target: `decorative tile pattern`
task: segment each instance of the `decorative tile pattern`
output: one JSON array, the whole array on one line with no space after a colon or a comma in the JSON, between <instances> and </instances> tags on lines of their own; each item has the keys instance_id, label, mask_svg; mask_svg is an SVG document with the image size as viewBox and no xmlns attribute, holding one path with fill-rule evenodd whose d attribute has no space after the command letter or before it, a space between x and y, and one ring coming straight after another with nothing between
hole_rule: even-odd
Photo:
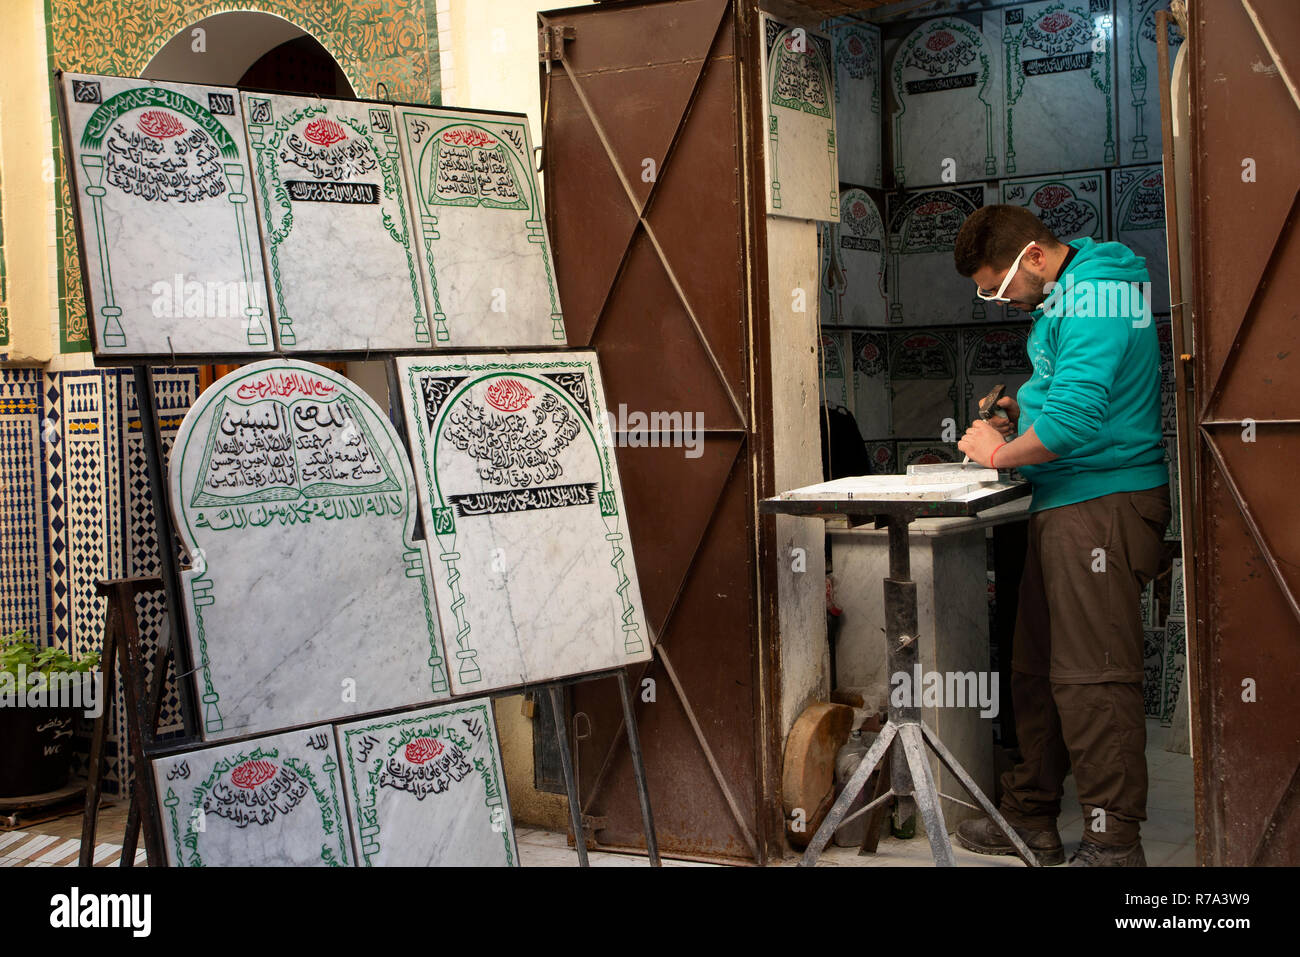
<instances>
[{"instance_id":1,"label":"decorative tile pattern","mask_svg":"<svg viewBox=\"0 0 1300 957\"><path fill-rule=\"evenodd\" d=\"M997 192L979 185L946 189L920 190L889 194L887 203L890 252L890 322L913 326L977 322L1002 317L974 294L975 286L971 279L961 276L954 267L953 246L958 232L970 214L987 203L996 201Z\"/></svg>"},{"instance_id":2,"label":"decorative tile pattern","mask_svg":"<svg viewBox=\"0 0 1300 957\"><path fill-rule=\"evenodd\" d=\"M1176 379L1172 345L1172 331L1170 316L1156 316L1155 320L1161 355L1160 361L1161 377L1161 409L1162 431L1166 433L1177 433L1177 400Z\"/></svg>"},{"instance_id":3,"label":"decorative tile pattern","mask_svg":"<svg viewBox=\"0 0 1300 957\"><path fill-rule=\"evenodd\" d=\"M490 698L454 702L423 711L376 718L336 727L358 864L365 866L518 866L518 855Z\"/></svg>"},{"instance_id":4,"label":"decorative tile pattern","mask_svg":"<svg viewBox=\"0 0 1300 957\"><path fill-rule=\"evenodd\" d=\"M650 658L651 652L599 372L594 351L397 359L399 376L429 548L440 564L434 575L452 688L459 695L613 668Z\"/></svg>"},{"instance_id":5,"label":"decorative tile pattern","mask_svg":"<svg viewBox=\"0 0 1300 957\"><path fill-rule=\"evenodd\" d=\"M839 220L838 167L836 131L833 45L830 36L784 23L765 13L759 13L764 42L762 48L763 104L768 126L765 150L768 179L767 212L776 215L835 222Z\"/></svg>"},{"instance_id":6,"label":"decorative tile pattern","mask_svg":"<svg viewBox=\"0 0 1300 957\"><path fill-rule=\"evenodd\" d=\"M982 16L946 16L924 21L900 41L886 42L887 73L892 90L892 162L896 187L910 187L991 179L1000 173L1002 76L997 13Z\"/></svg>"},{"instance_id":7,"label":"decorative tile pattern","mask_svg":"<svg viewBox=\"0 0 1300 957\"><path fill-rule=\"evenodd\" d=\"M1112 0L1049 0L1004 8L989 15L1002 18L1005 103L1005 174L1025 175L1058 172L1063 166L1086 169L1113 165L1117 162L1115 106L1115 42Z\"/></svg>"},{"instance_id":8,"label":"decorative tile pattern","mask_svg":"<svg viewBox=\"0 0 1300 957\"><path fill-rule=\"evenodd\" d=\"M898 474L896 442L889 440L875 440L866 442L868 457L872 464L874 474Z\"/></svg>"},{"instance_id":9,"label":"decorative tile pattern","mask_svg":"<svg viewBox=\"0 0 1300 957\"><path fill-rule=\"evenodd\" d=\"M1163 173L1160 164L1142 167L1129 167L1112 171L1112 234L1114 239L1130 247L1136 254L1145 258L1152 285L1152 314L1166 314L1170 312L1168 258L1165 224Z\"/></svg>"},{"instance_id":10,"label":"decorative tile pattern","mask_svg":"<svg viewBox=\"0 0 1300 957\"><path fill-rule=\"evenodd\" d=\"M876 26L854 20L840 20L829 25L835 65L835 89L836 115L847 118L839 131L839 180L880 189L882 185L881 56L880 30Z\"/></svg>"},{"instance_id":11,"label":"decorative tile pattern","mask_svg":"<svg viewBox=\"0 0 1300 957\"><path fill-rule=\"evenodd\" d=\"M350 831L346 819L339 758L332 727L326 725L228 745L197 750L152 762L162 818L168 864L181 867L241 866L350 866L354 861Z\"/></svg>"},{"instance_id":12,"label":"decorative tile pattern","mask_svg":"<svg viewBox=\"0 0 1300 957\"><path fill-rule=\"evenodd\" d=\"M1066 242L1086 236L1100 242L1105 240L1108 210L1106 176L1101 172L1096 172L1002 181L1002 203L1025 206L1038 217L1060 241Z\"/></svg>"},{"instance_id":13,"label":"decorative tile pattern","mask_svg":"<svg viewBox=\"0 0 1300 957\"><path fill-rule=\"evenodd\" d=\"M424 292L433 321L433 345L464 347L553 346L567 341L532 157L533 153L526 115L477 113L404 106L395 108L413 222L418 230L416 246Z\"/></svg>"},{"instance_id":14,"label":"decorative tile pattern","mask_svg":"<svg viewBox=\"0 0 1300 957\"><path fill-rule=\"evenodd\" d=\"M0 370L0 635L22 627L40 643L47 642L48 592L46 537L48 533L44 503L45 493L43 443L47 432L42 425L42 376L38 369L4 368Z\"/></svg>"},{"instance_id":15,"label":"decorative tile pattern","mask_svg":"<svg viewBox=\"0 0 1300 957\"><path fill-rule=\"evenodd\" d=\"M87 299L97 356L141 356L267 352L274 348L266 312L266 289L255 213L249 208L249 170L244 126L235 89L66 73L61 78L72 152L70 159L87 264Z\"/></svg>"},{"instance_id":16,"label":"decorative tile pattern","mask_svg":"<svg viewBox=\"0 0 1300 957\"><path fill-rule=\"evenodd\" d=\"M1146 163L1161 157L1162 141L1155 13L1170 8L1169 0L1116 0L1116 21L1118 80L1117 92L1118 126L1121 136L1120 163ZM1168 34L1169 60L1171 67L1183 37L1171 22Z\"/></svg>"},{"instance_id":17,"label":"decorative tile pattern","mask_svg":"<svg viewBox=\"0 0 1300 957\"><path fill-rule=\"evenodd\" d=\"M823 325L882 326L888 321L888 303L886 287L888 256L883 220L874 198L865 190L855 187L843 187L840 196L841 215L839 224L824 224L821 228L821 321Z\"/></svg>"},{"instance_id":18,"label":"decorative tile pattern","mask_svg":"<svg viewBox=\"0 0 1300 957\"><path fill-rule=\"evenodd\" d=\"M168 477L177 528L194 566L181 577L204 737L210 740L437 700L448 692L425 543L414 540L416 497L410 464L396 429L368 395L340 374L299 360L266 360L237 369L210 387L183 419Z\"/></svg>"},{"instance_id":19,"label":"decorative tile pattern","mask_svg":"<svg viewBox=\"0 0 1300 957\"><path fill-rule=\"evenodd\" d=\"M372 104L280 95L242 93L253 154L255 192L262 218L263 241L270 272L277 343L286 351L357 351L422 347L431 344L428 317L421 292L417 252L404 185L394 110Z\"/></svg>"},{"instance_id":20,"label":"decorative tile pattern","mask_svg":"<svg viewBox=\"0 0 1300 957\"><path fill-rule=\"evenodd\" d=\"M946 428L953 428L953 441L963 429L956 429L963 420L960 401L961 373L957 355L958 335L957 330L919 330L914 332L889 334L889 382L891 391L893 435L898 438L939 442Z\"/></svg>"},{"instance_id":21,"label":"decorative tile pattern","mask_svg":"<svg viewBox=\"0 0 1300 957\"><path fill-rule=\"evenodd\" d=\"M358 96L376 96L381 92L397 101L439 102L440 77L434 0L387 0L381 5L373 4L360 16L357 4L322 3L318 0L257 0L257 10L294 22L321 43L338 63ZM80 0L74 3L50 1L45 4L49 74L56 70L138 77L152 58L170 40L198 20L231 9L229 0ZM85 313L80 265L60 142L53 143L61 348L63 352L89 351L92 343ZM50 114L56 121L54 86L51 82Z\"/></svg>"}]
</instances>

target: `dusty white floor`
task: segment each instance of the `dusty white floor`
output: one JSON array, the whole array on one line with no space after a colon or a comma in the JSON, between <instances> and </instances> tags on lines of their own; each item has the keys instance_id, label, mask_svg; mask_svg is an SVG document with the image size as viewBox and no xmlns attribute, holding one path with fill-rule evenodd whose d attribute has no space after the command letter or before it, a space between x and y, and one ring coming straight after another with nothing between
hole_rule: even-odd
<instances>
[{"instance_id":1,"label":"dusty white floor","mask_svg":"<svg viewBox=\"0 0 1300 957\"><path fill-rule=\"evenodd\" d=\"M1168 752L1164 748L1169 731L1153 719L1147 720L1147 757L1149 780L1147 820L1142 827L1143 847L1148 866L1195 866L1192 763L1191 755ZM928 843L923 835L909 841L883 837L875 855L860 855L855 848L828 847L819 866L927 866L933 864ZM564 833L521 829L516 832L522 866L577 866L577 858ZM1075 851L1082 836L1083 820L1075 792L1073 776L1066 778L1062 815L1058 823L1068 858ZM953 844L958 866L1023 867L1018 858L977 855ZM644 856L593 851L588 855L592 867L648 867L648 862ZM664 866L712 866L665 859ZM791 856L782 863L787 866L798 864L798 858Z\"/></svg>"}]
</instances>

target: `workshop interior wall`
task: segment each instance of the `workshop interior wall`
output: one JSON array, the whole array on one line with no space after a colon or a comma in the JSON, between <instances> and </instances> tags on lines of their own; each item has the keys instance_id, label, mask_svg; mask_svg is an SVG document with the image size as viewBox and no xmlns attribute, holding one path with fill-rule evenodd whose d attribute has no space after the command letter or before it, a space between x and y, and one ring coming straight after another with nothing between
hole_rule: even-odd
<instances>
[{"instance_id":1,"label":"workshop interior wall","mask_svg":"<svg viewBox=\"0 0 1300 957\"><path fill-rule=\"evenodd\" d=\"M991 2L976 10L930 4L928 18L888 19L890 7L820 24L835 40L842 221L819 225L820 371L822 401L853 412L872 467L880 473L900 473L910 464L961 460L955 441L977 412L978 399L999 381L1013 394L1032 374L1025 350L1029 316L979 299L953 266L952 243L966 216L987 203L1017 203L1031 208L1062 239L1120 240L1147 259L1162 355L1162 411L1167 450L1175 450L1174 385L1161 161L1161 133L1154 16L1169 0L1050 0L1027 3ZM1170 721L1183 669L1180 619L1165 624L1171 595L1182 591L1171 575L1147 590L1148 714ZM844 38L878 37L878 56L853 59ZM1176 509L1165 539L1177 543L1181 533ZM1171 60L1182 39L1171 27ZM860 134L863 125L880 129L879 137ZM874 48L859 40L852 50Z\"/></svg>"}]
</instances>

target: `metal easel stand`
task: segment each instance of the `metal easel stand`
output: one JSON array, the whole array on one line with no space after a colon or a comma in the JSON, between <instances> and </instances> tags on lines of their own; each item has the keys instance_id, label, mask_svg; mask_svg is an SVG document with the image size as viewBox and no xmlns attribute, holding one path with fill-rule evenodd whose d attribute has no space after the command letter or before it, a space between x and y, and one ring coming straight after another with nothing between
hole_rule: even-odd
<instances>
[{"instance_id":1,"label":"metal easel stand","mask_svg":"<svg viewBox=\"0 0 1300 957\"><path fill-rule=\"evenodd\" d=\"M558 680L546 683L554 719L567 795L571 824L580 867L589 867L589 862L572 751L569 743L561 690L564 686L611 677L617 678L642 817L648 855L651 867L662 867L659 854L642 752L626 670L619 668L608 671L598 672Z\"/></svg>"},{"instance_id":2,"label":"metal easel stand","mask_svg":"<svg viewBox=\"0 0 1300 957\"><path fill-rule=\"evenodd\" d=\"M194 706L190 683L183 678L190 670L188 645L183 639L184 618L179 614L181 593L176 540L161 450L162 446L150 367L138 364L133 370L150 494L153 504L161 577L141 577L97 582L97 593L109 599L102 658L104 708L93 730L79 864L92 867L100 799L107 728L114 702L115 660L123 681L129 748L133 763L133 782L119 866L132 867L141 827L150 867L166 867L161 815L154 788L150 753L153 748L169 661L175 660L182 719L188 741L195 738ZM153 671L145 688L147 669L136 618L135 599L141 593L156 591L163 588L168 625L155 650Z\"/></svg>"},{"instance_id":3,"label":"metal easel stand","mask_svg":"<svg viewBox=\"0 0 1300 957\"><path fill-rule=\"evenodd\" d=\"M913 800L919 809L936 866L956 865L939 798L943 796L967 807L975 806L937 791L924 750L927 744L1017 849L1018 855L1030 866L1038 866L1035 856L920 716L919 691L913 688L912 702L897 706L891 694L887 722L853 774L805 851L800 866L814 866L836 830L844 823L870 811L895 796L906 809ZM916 583L910 579L909 525L914 515L895 512L881 518L888 528L890 572L884 583L888 675L911 674L918 661L918 623ZM891 787L846 818L847 812L888 750L890 758Z\"/></svg>"}]
</instances>

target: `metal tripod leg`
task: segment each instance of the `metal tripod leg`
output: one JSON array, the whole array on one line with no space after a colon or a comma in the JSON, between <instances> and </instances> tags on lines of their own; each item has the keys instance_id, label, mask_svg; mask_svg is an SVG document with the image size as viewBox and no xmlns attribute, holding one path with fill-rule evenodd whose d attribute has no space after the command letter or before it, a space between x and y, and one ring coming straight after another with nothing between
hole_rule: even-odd
<instances>
[{"instance_id":1,"label":"metal tripod leg","mask_svg":"<svg viewBox=\"0 0 1300 957\"><path fill-rule=\"evenodd\" d=\"M1015 847L1020 857L1030 866L1039 866L1036 857L988 798L982 792L974 781L928 726L921 722L920 728L925 740L934 751L944 765L961 783L968 792L997 825L1002 832Z\"/></svg>"},{"instance_id":2,"label":"metal tripod leg","mask_svg":"<svg viewBox=\"0 0 1300 957\"><path fill-rule=\"evenodd\" d=\"M936 866L955 867L955 860L940 805L938 795L924 751L924 743L919 724L908 723L900 726L899 735L912 777L913 787L913 796L917 803Z\"/></svg>"},{"instance_id":3,"label":"metal tripod leg","mask_svg":"<svg viewBox=\"0 0 1300 957\"><path fill-rule=\"evenodd\" d=\"M800 866L814 866L852 804L865 785L876 765L881 762L899 729L897 725L887 722L883 727L815 834L800 862Z\"/></svg>"},{"instance_id":4,"label":"metal tripod leg","mask_svg":"<svg viewBox=\"0 0 1300 957\"><path fill-rule=\"evenodd\" d=\"M589 866L585 835L582 823L579 797L563 707L563 698L560 691L561 685L553 682L549 687L550 702L555 723L565 783L572 828L574 833L575 845L580 867Z\"/></svg>"},{"instance_id":5,"label":"metal tripod leg","mask_svg":"<svg viewBox=\"0 0 1300 957\"><path fill-rule=\"evenodd\" d=\"M659 854L645 771L643 755L634 710L633 702L625 669L618 669L615 673L618 681L626 731L641 811L650 867L661 867L662 863Z\"/></svg>"}]
</instances>

